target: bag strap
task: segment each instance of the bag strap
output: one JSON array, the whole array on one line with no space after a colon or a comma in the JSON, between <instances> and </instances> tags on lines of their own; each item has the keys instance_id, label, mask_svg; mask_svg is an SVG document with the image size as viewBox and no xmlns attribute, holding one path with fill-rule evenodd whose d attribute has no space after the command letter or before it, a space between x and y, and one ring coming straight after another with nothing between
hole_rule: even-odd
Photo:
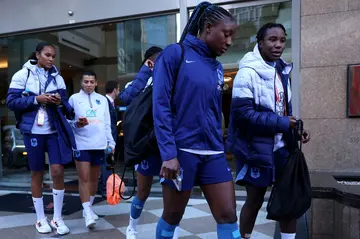
<instances>
[{"instance_id":1,"label":"bag strap","mask_svg":"<svg viewBox=\"0 0 360 239\"><path fill-rule=\"evenodd\" d=\"M119 189L119 193L121 197L123 200L127 200L133 197L135 193L136 188L135 181L135 170L134 166L130 168L132 168L132 172L134 184L132 193L127 197L123 197L120 190L121 190L121 187L124 181L126 169L129 167L126 165L125 164L123 171L121 179L121 181ZM180 45L181 49L180 61L177 69L174 75L173 85L172 92L172 96L174 96L176 84L182 63L184 59L184 48L183 44L179 43L176 44ZM115 166L111 169L113 170L113 174L115 174ZM114 186L113 191L114 193L115 189L115 186ZM115 176L114 178L114 185L115 185Z\"/></svg>"},{"instance_id":2,"label":"bag strap","mask_svg":"<svg viewBox=\"0 0 360 239\"><path fill-rule=\"evenodd\" d=\"M299 148L300 150L301 152L302 150L302 136L304 132L304 128L303 126L304 124L302 120L300 119L296 121L296 134L300 136L299 138L300 144Z\"/></svg>"},{"instance_id":3,"label":"bag strap","mask_svg":"<svg viewBox=\"0 0 360 239\"><path fill-rule=\"evenodd\" d=\"M181 43L176 43L181 46L181 51L180 62L176 71L174 75L173 85L172 92L172 96L174 96L176 85L178 79L178 75L180 71L181 66L184 59L184 45Z\"/></svg>"}]
</instances>

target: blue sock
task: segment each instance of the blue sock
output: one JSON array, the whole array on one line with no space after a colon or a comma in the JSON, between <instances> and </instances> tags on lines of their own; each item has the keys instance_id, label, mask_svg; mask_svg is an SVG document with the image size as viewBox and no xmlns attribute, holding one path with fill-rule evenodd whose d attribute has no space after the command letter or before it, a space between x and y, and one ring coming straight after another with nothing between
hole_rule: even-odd
<instances>
[{"instance_id":1,"label":"blue sock","mask_svg":"<svg viewBox=\"0 0 360 239\"><path fill-rule=\"evenodd\" d=\"M156 239L172 239L173 237L174 232L176 227L176 225L171 225L166 222L161 218L160 218L157 225L156 232Z\"/></svg>"},{"instance_id":2,"label":"blue sock","mask_svg":"<svg viewBox=\"0 0 360 239\"><path fill-rule=\"evenodd\" d=\"M130 215L132 219L138 219L140 216L143 209L144 205L145 202L140 201L136 196L135 196L132 202Z\"/></svg>"},{"instance_id":3,"label":"blue sock","mask_svg":"<svg viewBox=\"0 0 360 239\"><path fill-rule=\"evenodd\" d=\"M231 224L217 224L217 232L218 238L225 239L240 239L240 234L239 229L237 223L233 223Z\"/></svg>"}]
</instances>

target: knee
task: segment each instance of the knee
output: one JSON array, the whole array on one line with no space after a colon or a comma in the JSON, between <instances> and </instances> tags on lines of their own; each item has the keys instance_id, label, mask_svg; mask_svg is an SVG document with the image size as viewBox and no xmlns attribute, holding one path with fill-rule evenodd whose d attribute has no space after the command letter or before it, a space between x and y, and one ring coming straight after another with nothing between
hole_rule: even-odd
<instances>
[{"instance_id":1,"label":"knee","mask_svg":"<svg viewBox=\"0 0 360 239\"><path fill-rule=\"evenodd\" d=\"M145 202L147 199L150 193L150 188L146 188L140 187L139 189L138 187L137 197L140 201Z\"/></svg>"},{"instance_id":2,"label":"knee","mask_svg":"<svg viewBox=\"0 0 360 239\"><path fill-rule=\"evenodd\" d=\"M62 179L63 177L63 170L61 166L54 166L54 164L51 168L51 174L52 178L56 180L57 179Z\"/></svg>"},{"instance_id":3,"label":"knee","mask_svg":"<svg viewBox=\"0 0 360 239\"><path fill-rule=\"evenodd\" d=\"M91 180L91 178L89 174L86 174L80 173L78 176L80 182L83 183L89 183Z\"/></svg>"},{"instance_id":4,"label":"knee","mask_svg":"<svg viewBox=\"0 0 360 239\"><path fill-rule=\"evenodd\" d=\"M255 197L251 198L247 198L244 205L245 206L250 209L256 211L256 212L260 210L263 204L264 200L264 198L262 197Z\"/></svg>"},{"instance_id":5,"label":"knee","mask_svg":"<svg viewBox=\"0 0 360 239\"><path fill-rule=\"evenodd\" d=\"M178 225L180 222L183 216L183 214L184 212L175 211L173 210L169 211L164 208L163 214L162 216L163 220L165 220L168 224L173 225Z\"/></svg>"},{"instance_id":6,"label":"knee","mask_svg":"<svg viewBox=\"0 0 360 239\"><path fill-rule=\"evenodd\" d=\"M41 171L33 171L32 170L31 175L32 180L42 180L43 176L43 172Z\"/></svg>"},{"instance_id":7,"label":"knee","mask_svg":"<svg viewBox=\"0 0 360 239\"><path fill-rule=\"evenodd\" d=\"M226 224L233 223L237 222L236 208L229 207L221 210L213 216L218 224Z\"/></svg>"}]
</instances>

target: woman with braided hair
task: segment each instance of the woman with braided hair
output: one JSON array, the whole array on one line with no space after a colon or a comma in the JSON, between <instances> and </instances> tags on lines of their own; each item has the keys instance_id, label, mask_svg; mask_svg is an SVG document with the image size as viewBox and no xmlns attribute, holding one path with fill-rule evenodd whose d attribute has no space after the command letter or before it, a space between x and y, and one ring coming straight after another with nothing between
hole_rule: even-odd
<instances>
[{"instance_id":1,"label":"woman with braided hair","mask_svg":"<svg viewBox=\"0 0 360 239\"><path fill-rule=\"evenodd\" d=\"M236 207L233 179L225 157L222 135L222 89L224 84L223 67L215 58L226 52L230 46L237 26L233 17L227 10L204 1L196 7L185 28L179 44L173 44L164 49L158 58L154 68L153 105L154 126L162 161L160 175L162 183L164 208L163 214L158 223L156 234L156 239L172 238L175 229L181 220L190 196L192 188L196 185L200 186L209 204L212 213L217 223L217 230L218 238L225 239L241 238L237 224Z\"/></svg>"}]
</instances>

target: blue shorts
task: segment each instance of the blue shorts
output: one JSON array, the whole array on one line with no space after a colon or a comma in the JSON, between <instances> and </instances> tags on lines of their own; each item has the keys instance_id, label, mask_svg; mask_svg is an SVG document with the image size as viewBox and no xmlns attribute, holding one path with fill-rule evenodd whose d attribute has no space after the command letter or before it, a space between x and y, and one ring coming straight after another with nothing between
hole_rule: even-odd
<instances>
[{"instance_id":1,"label":"blue shorts","mask_svg":"<svg viewBox=\"0 0 360 239\"><path fill-rule=\"evenodd\" d=\"M24 134L23 137L24 142L28 155L28 159L30 171L44 171L45 161L45 152L48 152L49 165L56 164L61 164L60 150L58 143L57 133L53 134L42 135L36 134Z\"/></svg>"},{"instance_id":2,"label":"blue shorts","mask_svg":"<svg viewBox=\"0 0 360 239\"><path fill-rule=\"evenodd\" d=\"M285 165L286 161L290 155L288 150L284 147L274 152L274 159L275 167L273 168L258 167L250 166L242 161L241 159L237 159L236 163L237 171L236 183L243 186L249 184L258 187L266 187L270 186L274 183L275 179L281 175Z\"/></svg>"},{"instance_id":3,"label":"blue shorts","mask_svg":"<svg viewBox=\"0 0 360 239\"><path fill-rule=\"evenodd\" d=\"M105 150L82 150L75 152L75 160L79 161L80 162L88 162L92 165L96 166L101 165L104 163L105 159Z\"/></svg>"},{"instance_id":4,"label":"blue shorts","mask_svg":"<svg viewBox=\"0 0 360 239\"><path fill-rule=\"evenodd\" d=\"M154 156L142 161L140 164L136 165L136 168L137 172L144 176L159 176L162 164L162 160L161 160L160 156Z\"/></svg>"},{"instance_id":5,"label":"blue shorts","mask_svg":"<svg viewBox=\"0 0 360 239\"><path fill-rule=\"evenodd\" d=\"M216 184L231 181L233 180L233 178L224 153L213 155L200 155L178 150L177 155L180 165L181 174L182 180L182 191L186 191L190 190L195 186L207 185L212 184ZM175 189L177 188L172 180L166 180L162 178L160 183L165 183Z\"/></svg>"}]
</instances>

